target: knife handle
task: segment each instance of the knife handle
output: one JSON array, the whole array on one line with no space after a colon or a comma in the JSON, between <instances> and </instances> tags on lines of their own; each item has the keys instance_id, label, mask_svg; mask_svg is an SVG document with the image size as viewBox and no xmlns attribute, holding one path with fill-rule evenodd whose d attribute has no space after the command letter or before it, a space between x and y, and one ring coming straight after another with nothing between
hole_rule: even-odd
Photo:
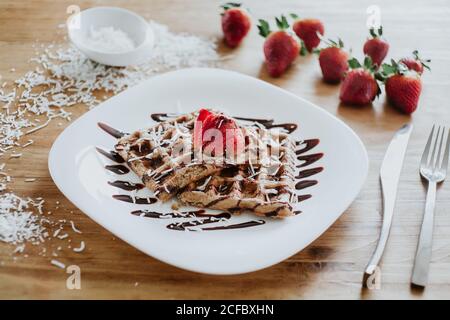
<instances>
[{"instance_id":1,"label":"knife handle","mask_svg":"<svg viewBox=\"0 0 450 320\"><path fill-rule=\"evenodd\" d=\"M392 223L393 216L394 212L395 202L397 190L396 189L396 183L391 181L387 179L381 179L381 185L383 197L383 219L381 231L377 246L365 270L363 281L363 285L366 286L367 279L372 275L373 275L377 268L383 254L389 235Z\"/></svg>"}]
</instances>

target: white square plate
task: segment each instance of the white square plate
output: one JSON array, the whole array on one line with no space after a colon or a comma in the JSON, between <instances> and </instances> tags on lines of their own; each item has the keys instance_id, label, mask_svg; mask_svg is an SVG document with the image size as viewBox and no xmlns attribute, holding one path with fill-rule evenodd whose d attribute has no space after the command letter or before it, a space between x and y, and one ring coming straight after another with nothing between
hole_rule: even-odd
<instances>
[{"instance_id":1,"label":"white square plate","mask_svg":"<svg viewBox=\"0 0 450 320\"><path fill-rule=\"evenodd\" d=\"M300 251L323 233L348 207L360 191L368 172L368 157L364 146L355 133L341 121L313 104L277 87L252 77L233 72L217 69L185 69L156 76L108 100L82 116L67 128L55 141L49 154L49 170L54 181L63 194L92 219L128 243L151 256L178 267L198 272L213 274L235 274L253 271L273 265ZM203 107L215 108L233 116L260 118L273 118L277 122L296 122L300 127L292 134L299 139L319 138L321 142L313 151L325 153L318 163L325 170L317 175L318 184L307 190L313 197L298 204L302 214L282 220L267 219L265 224L250 228L231 230L219 230L204 232L188 232L169 230L167 219L153 219L131 215L130 211L150 207L115 200L111 196L122 192L106 183L117 178L103 167L112 162L96 152L96 146L111 150L117 141L99 129L97 122L104 122L115 128L128 132L154 125L149 114L160 112L190 112ZM163 212L171 212L170 204L151 204L152 209ZM249 212L238 216L232 216L231 221L238 223L253 218ZM133 173L130 178L138 180Z\"/></svg>"}]
</instances>

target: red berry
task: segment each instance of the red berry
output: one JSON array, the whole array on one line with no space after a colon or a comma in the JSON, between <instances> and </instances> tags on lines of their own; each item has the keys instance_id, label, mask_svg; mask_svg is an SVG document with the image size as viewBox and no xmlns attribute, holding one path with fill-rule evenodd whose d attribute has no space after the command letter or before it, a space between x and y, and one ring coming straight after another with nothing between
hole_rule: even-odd
<instances>
[{"instance_id":1,"label":"red berry","mask_svg":"<svg viewBox=\"0 0 450 320\"><path fill-rule=\"evenodd\" d=\"M324 25L320 20L316 19L302 19L304 20L299 20L294 23L293 28L294 31L299 38L302 39L305 45L306 49L310 52L319 45L321 40L317 34L324 35Z\"/></svg>"},{"instance_id":2,"label":"red berry","mask_svg":"<svg viewBox=\"0 0 450 320\"><path fill-rule=\"evenodd\" d=\"M224 35L225 41L228 46L232 48L237 47L242 41L249 31L251 26L250 18L246 11L240 8L232 8L230 9L226 9L222 16L222 28Z\"/></svg>"},{"instance_id":3,"label":"red berry","mask_svg":"<svg viewBox=\"0 0 450 320\"><path fill-rule=\"evenodd\" d=\"M399 110L407 114L413 113L417 108L418 103L422 88L421 80L418 75L409 75L395 74L388 78L385 83L386 95L391 104Z\"/></svg>"},{"instance_id":4,"label":"red berry","mask_svg":"<svg viewBox=\"0 0 450 320\"><path fill-rule=\"evenodd\" d=\"M366 41L366 42L363 49L364 54L370 57L375 65L380 66L387 54L389 49L389 44L384 40L380 38L374 38Z\"/></svg>"},{"instance_id":5,"label":"red berry","mask_svg":"<svg viewBox=\"0 0 450 320\"><path fill-rule=\"evenodd\" d=\"M349 71L345 77L341 86L340 93L340 99L344 104L359 105L363 105L371 103L377 95L379 89L376 81L373 75L369 71L361 68Z\"/></svg>"},{"instance_id":6,"label":"red berry","mask_svg":"<svg viewBox=\"0 0 450 320\"><path fill-rule=\"evenodd\" d=\"M387 54L389 49L389 44L382 38L383 28L380 26L376 31L373 27L369 30L371 38L366 41L364 45L363 50L364 54L372 59L372 63L376 66L379 67L383 61Z\"/></svg>"},{"instance_id":7,"label":"red berry","mask_svg":"<svg viewBox=\"0 0 450 320\"><path fill-rule=\"evenodd\" d=\"M273 77L277 77L284 73L286 70L299 54L300 46L296 39L287 33L286 31L281 30L279 31L273 32L269 35L264 43L264 49L263 47L268 73Z\"/></svg>"},{"instance_id":8,"label":"red berry","mask_svg":"<svg viewBox=\"0 0 450 320\"><path fill-rule=\"evenodd\" d=\"M340 82L348 68L348 55L343 49L338 47L333 46L321 50L319 56L319 62L322 72L324 80L329 83L336 83Z\"/></svg>"},{"instance_id":9,"label":"red berry","mask_svg":"<svg viewBox=\"0 0 450 320\"><path fill-rule=\"evenodd\" d=\"M417 50L413 50L413 58L404 58L399 61L399 63L402 63L408 70L415 71L420 75L424 72L424 68L430 70L429 63L432 61L428 59L421 59Z\"/></svg>"},{"instance_id":10,"label":"red berry","mask_svg":"<svg viewBox=\"0 0 450 320\"><path fill-rule=\"evenodd\" d=\"M210 153L214 156L219 156L224 155L224 149L230 155L236 155L242 150L238 150L242 147L244 139L242 131L234 120L222 114L213 113L205 109L201 109L194 125L194 135L193 139L194 147L197 150L201 148L205 151ZM221 139L216 139L218 133L221 133Z\"/></svg>"},{"instance_id":11,"label":"red berry","mask_svg":"<svg viewBox=\"0 0 450 320\"><path fill-rule=\"evenodd\" d=\"M422 74L423 72L423 65L418 61L412 58L404 58L399 61L403 64L410 70L416 71L418 74Z\"/></svg>"}]
</instances>

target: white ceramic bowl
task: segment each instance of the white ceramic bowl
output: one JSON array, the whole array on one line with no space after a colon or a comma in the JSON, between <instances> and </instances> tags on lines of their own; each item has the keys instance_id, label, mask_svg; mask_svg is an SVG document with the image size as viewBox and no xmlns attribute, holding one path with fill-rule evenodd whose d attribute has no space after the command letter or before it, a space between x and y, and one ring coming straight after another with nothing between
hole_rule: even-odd
<instances>
[{"instance_id":1,"label":"white ceramic bowl","mask_svg":"<svg viewBox=\"0 0 450 320\"><path fill-rule=\"evenodd\" d=\"M68 32L69 38L74 45L89 58L95 61L106 65L115 66L125 66L138 64L148 57L153 46L154 39L154 35L146 20L137 14L131 11L115 7L95 7L80 12L70 18L68 25ZM106 52L98 50L87 45L87 38L91 29L98 29L104 27L111 27L124 31L134 42L135 48L129 51L123 52Z\"/></svg>"}]
</instances>

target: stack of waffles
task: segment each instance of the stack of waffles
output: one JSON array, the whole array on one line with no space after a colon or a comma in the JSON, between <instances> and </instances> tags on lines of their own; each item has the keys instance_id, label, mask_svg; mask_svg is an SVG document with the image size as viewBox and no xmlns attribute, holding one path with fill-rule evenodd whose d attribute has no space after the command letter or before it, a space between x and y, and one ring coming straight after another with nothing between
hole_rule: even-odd
<instances>
[{"instance_id":1,"label":"stack of waffles","mask_svg":"<svg viewBox=\"0 0 450 320\"><path fill-rule=\"evenodd\" d=\"M256 215L279 218L293 215L293 204L298 201L295 192L295 168L296 162L295 143L288 134L277 130L269 130L256 123L241 126L245 142L245 152L240 153L244 158L239 161L227 159L223 161L212 161L198 156L193 147L194 126L199 112L194 112L165 120L147 129L138 131L120 138L115 149L126 161L130 167L142 180L145 185L163 202L176 197L184 204L198 207L216 209L236 213L244 211L253 211Z\"/></svg>"}]
</instances>

